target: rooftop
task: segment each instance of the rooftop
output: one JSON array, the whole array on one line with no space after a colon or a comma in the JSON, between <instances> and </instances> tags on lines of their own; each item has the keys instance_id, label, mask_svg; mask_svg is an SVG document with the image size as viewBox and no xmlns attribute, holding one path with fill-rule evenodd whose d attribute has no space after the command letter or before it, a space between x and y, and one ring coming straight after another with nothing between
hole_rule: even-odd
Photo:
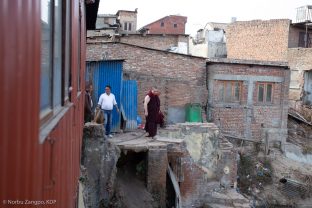
<instances>
[{"instance_id":1,"label":"rooftop","mask_svg":"<svg viewBox=\"0 0 312 208\"><path fill-rule=\"evenodd\" d=\"M137 7L134 11L126 10L118 10L116 14L117 16L120 12L133 13L137 13L138 11Z\"/></svg>"},{"instance_id":2,"label":"rooftop","mask_svg":"<svg viewBox=\"0 0 312 208\"><path fill-rule=\"evenodd\" d=\"M288 69L288 63L286 62L267 61L251 60L237 59L219 58L208 58L207 60L207 64L214 63L219 63L234 64L238 64L253 65L270 66L274 66L286 68Z\"/></svg>"},{"instance_id":3,"label":"rooftop","mask_svg":"<svg viewBox=\"0 0 312 208\"><path fill-rule=\"evenodd\" d=\"M98 14L97 17L110 17L115 18L118 17L114 14Z\"/></svg>"}]
</instances>

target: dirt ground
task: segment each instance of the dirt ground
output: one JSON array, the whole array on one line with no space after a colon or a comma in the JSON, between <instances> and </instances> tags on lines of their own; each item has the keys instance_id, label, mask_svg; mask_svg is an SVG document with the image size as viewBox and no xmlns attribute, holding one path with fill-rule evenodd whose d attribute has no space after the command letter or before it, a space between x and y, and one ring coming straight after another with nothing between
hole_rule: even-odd
<instances>
[{"instance_id":1,"label":"dirt ground","mask_svg":"<svg viewBox=\"0 0 312 208\"><path fill-rule=\"evenodd\" d=\"M240 152L240 159L238 174L238 191L246 196L253 201L254 207L277 207L312 208L312 165L305 163L301 163L288 158L276 147L271 147L269 156L264 155L264 145L260 144L245 143L242 148L236 144ZM287 142L294 144L302 148L302 154L312 154L312 128L291 118L288 120L289 136ZM286 181L280 179L286 179Z\"/></svg>"},{"instance_id":2,"label":"dirt ground","mask_svg":"<svg viewBox=\"0 0 312 208\"><path fill-rule=\"evenodd\" d=\"M118 197L120 201L121 205L120 207L126 208L154 208L153 203L154 203L153 199L151 195L147 190L143 181L139 179L134 175L130 173L123 173L117 175L117 191L119 196ZM120 206L113 206L115 207L119 207Z\"/></svg>"},{"instance_id":3,"label":"dirt ground","mask_svg":"<svg viewBox=\"0 0 312 208\"><path fill-rule=\"evenodd\" d=\"M113 202L111 206L113 208L152 208L156 207L157 203L155 203L151 194L147 190L145 182L146 172L144 164L144 160L140 158L129 157L131 160L124 160L120 162L121 164L118 163L117 179L116 183L115 196L115 203Z\"/></svg>"}]
</instances>

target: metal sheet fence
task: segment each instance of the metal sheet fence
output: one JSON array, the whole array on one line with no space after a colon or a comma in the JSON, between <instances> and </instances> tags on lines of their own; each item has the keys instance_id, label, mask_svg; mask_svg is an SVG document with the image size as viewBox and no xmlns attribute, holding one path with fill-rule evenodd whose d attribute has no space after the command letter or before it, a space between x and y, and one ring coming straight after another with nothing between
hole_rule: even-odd
<instances>
[{"instance_id":1,"label":"metal sheet fence","mask_svg":"<svg viewBox=\"0 0 312 208\"><path fill-rule=\"evenodd\" d=\"M98 102L100 95L105 92L105 85L111 85L111 91L115 96L117 104L120 109L122 89L122 66L123 60L111 60L109 61L97 61L87 62L86 75L86 80L92 83L94 88L92 98L93 103L96 105ZM115 132L119 131L120 127L121 117L119 113L114 108L113 112L112 125L112 131Z\"/></svg>"},{"instance_id":2,"label":"metal sheet fence","mask_svg":"<svg viewBox=\"0 0 312 208\"><path fill-rule=\"evenodd\" d=\"M126 125L126 129L124 130L133 130L137 128L137 108L138 104L137 93L138 95L137 88L137 84L136 80L124 80L122 86L123 84L122 93L122 104L126 117L127 120Z\"/></svg>"}]
</instances>

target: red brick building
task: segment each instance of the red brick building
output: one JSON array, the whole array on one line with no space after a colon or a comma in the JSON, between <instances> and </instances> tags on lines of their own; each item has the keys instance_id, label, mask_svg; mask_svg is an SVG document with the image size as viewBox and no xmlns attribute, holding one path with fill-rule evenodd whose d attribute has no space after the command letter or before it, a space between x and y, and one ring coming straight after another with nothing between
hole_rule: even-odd
<instances>
[{"instance_id":1,"label":"red brick building","mask_svg":"<svg viewBox=\"0 0 312 208\"><path fill-rule=\"evenodd\" d=\"M207 92L205 76L206 60L205 58L191 56L173 53L162 50L153 49L145 47L124 43L117 43L107 42L105 43L89 43L87 46L87 61L95 61L102 60L104 52L107 59L124 59L123 72L124 79L137 80L138 86L138 114L143 118L145 117L142 102L148 90L153 86L157 86L162 92L160 96L161 102L161 110L167 114L167 116L178 116L171 110L184 108L185 104L193 102L194 103L200 103L203 107L207 101Z\"/></svg>"},{"instance_id":2,"label":"red brick building","mask_svg":"<svg viewBox=\"0 0 312 208\"><path fill-rule=\"evenodd\" d=\"M140 30L148 30L148 32L146 33L153 34L185 34L185 25L187 21L187 17L183 16L175 15L169 15L147 25L141 28Z\"/></svg>"},{"instance_id":3,"label":"red brick building","mask_svg":"<svg viewBox=\"0 0 312 208\"><path fill-rule=\"evenodd\" d=\"M208 120L216 123L225 134L235 137L257 140L264 139L266 132L269 140L280 141L282 145L286 141L287 133L288 99L288 92L290 72L286 62L267 62L227 59L211 59L207 62L208 92L208 106L207 108Z\"/></svg>"},{"instance_id":4,"label":"red brick building","mask_svg":"<svg viewBox=\"0 0 312 208\"><path fill-rule=\"evenodd\" d=\"M267 131L279 141L284 141L287 135L288 88L289 86L289 71L286 62L266 62L223 59L209 59L206 70L207 59L193 56L171 53L166 51L153 49L126 43L102 43L96 42L87 44L87 61L102 60L102 53L105 52L107 59L124 59L124 79L137 80L138 86L138 100L143 101L147 90L153 86L157 86L161 91L161 109L167 116L167 118L178 117L183 113L186 103L200 103L204 111L208 101L208 118L219 126L222 131L230 135L248 139L259 140L263 138L262 130ZM144 118L143 109L143 105L139 101L138 110L138 114Z\"/></svg>"}]
</instances>

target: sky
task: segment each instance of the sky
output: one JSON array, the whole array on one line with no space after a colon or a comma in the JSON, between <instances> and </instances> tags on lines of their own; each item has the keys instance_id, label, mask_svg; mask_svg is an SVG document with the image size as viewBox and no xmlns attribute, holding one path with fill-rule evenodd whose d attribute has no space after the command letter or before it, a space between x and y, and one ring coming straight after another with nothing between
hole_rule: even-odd
<instances>
[{"instance_id":1,"label":"sky","mask_svg":"<svg viewBox=\"0 0 312 208\"><path fill-rule=\"evenodd\" d=\"M187 16L188 18L186 26L186 34L194 35L198 29L203 28L207 22L222 22L226 23L230 22L232 17L236 17L237 21L241 21L257 19L261 19L265 20L270 19L295 19L296 13L296 8L306 5L312 5L312 0L213 0L215 1L207 0L195 0L191 1L183 0L156 0L152 1L146 0L116 0L112 1L100 0L99 14L114 14L119 10L129 10L133 11L138 8L138 29L167 15L180 15Z\"/></svg>"}]
</instances>

